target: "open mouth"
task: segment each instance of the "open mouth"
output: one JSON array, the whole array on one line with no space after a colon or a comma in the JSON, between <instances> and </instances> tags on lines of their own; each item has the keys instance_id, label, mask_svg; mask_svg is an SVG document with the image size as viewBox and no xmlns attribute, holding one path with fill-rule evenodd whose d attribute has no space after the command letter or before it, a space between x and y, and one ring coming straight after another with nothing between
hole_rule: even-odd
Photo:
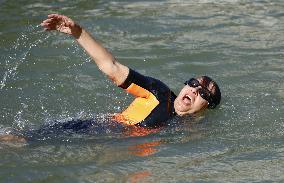
<instances>
[{"instance_id":1,"label":"open mouth","mask_svg":"<svg viewBox=\"0 0 284 183\"><path fill-rule=\"evenodd\" d=\"M192 101L192 100L191 96L187 95L185 95L182 100L183 100L183 101L186 105L190 105Z\"/></svg>"}]
</instances>

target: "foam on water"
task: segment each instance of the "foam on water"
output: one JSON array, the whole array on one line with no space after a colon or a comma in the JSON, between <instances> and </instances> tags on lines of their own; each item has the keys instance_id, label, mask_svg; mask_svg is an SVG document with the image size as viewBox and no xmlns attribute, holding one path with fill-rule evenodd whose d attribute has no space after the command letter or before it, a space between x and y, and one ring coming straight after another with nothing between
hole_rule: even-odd
<instances>
[{"instance_id":1,"label":"foam on water","mask_svg":"<svg viewBox=\"0 0 284 183\"><path fill-rule=\"evenodd\" d=\"M42 29L39 30L40 25L36 25L38 26L30 26L27 31L20 35L18 39L15 42L13 46L10 50L11 54L5 58L5 66L6 70L3 75L0 84L0 90L1 90L5 87L7 82L9 82L9 80L13 80L17 79L17 71L21 64L25 62L26 62L26 57L31 53L31 49L34 47L38 46L39 44L44 42L49 36L48 34L44 34L42 33ZM30 39L37 35L41 35L39 36L43 38L41 39L35 40L34 42L30 42Z\"/></svg>"},{"instance_id":2,"label":"foam on water","mask_svg":"<svg viewBox=\"0 0 284 183\"><path fill-rule=\"evenodd\" d=\"M6 128L14 128L22 130L29 128L33 128L34 120L30 122L30 119L40 116L41 121L37 123L51 123L55 121L66 121L72 118L77 118L78 115L62 109L62 113L58 116L52 115L47 106L48 96L43 93L37 93L30 97L27 97L25 93L29 90L33 90L32 86L43 84L42 92L46 88L53 90L57 89L48 83L44 84L41 80L37 83L32 83L29 88L23 88L20 86L16 86L12 83L16 83L20 80L26 80L23 75L23 73L19 73L20 68L22 67L26 68L36 64L42 60L29 60L31 55L35 54L34 51L46 43L51 34L42 30L41 25L34 26L30 25L23 30L23 31L12 45L13 46L5 50L8 54L3 57L3 70L4 70L0 84L0 91L7 93L10 91L17 92L18 96L13 100L17 103L13 104L19 109L13 112L8 108L4 107L2 111L3 119L9 119L9 121L14 121ZM70 64L66 68L70 70L84 65L85 63L90 62L90 57L86 58L85 54L84 54L76 54L81 51L79 47L71 39L67 39L68 44L73 45L67 48L72 54L77 55L79 59L83 60L83 62ZM56 40L51 43L57 50L59 44L65 44ZM34 115L32 110L36 105L38 103L39 110ZM4 131L9 132L3 127ZM4 124L10 122L4 121Z\"/></svg>"},{"instance_id":3,"label":"foam on water","mask_svg":"<svg viewBox=\"0 0 284 183\"><path fill-rule=\"evenodd\" d=\"M26 1L24 7L9 1L0 6L0 13L6 21L0 36L8 40L20 39L17 49L9 48L4 49L1 73L1 115L0 133L7 133L15 129L38 129L43 125L53 124L57 121L63 123L72 120L94 118L102 122L107 119L105 112L118 112L124 109L130 102L123 92L116 88L97 70L95 64L89 64L86 57L68 36L60 36L56 33L34 34L28 30L25 37L14 37L14 31L20 35L24 34L17 29L18 23L10 21L11 14L24 25L21 15L28 15L27 19L34 18L36 24L51 11L63 13L75 19L86 28L107 47L111 49L120 62L132 67L141 73L161 79L176 91L183 86L182 82L189 77L204 74L211 76L220 84L223 96L221 104L216 110L209 110L197 118L173 121L173 125L166 127L159 132L143 136L135 137L129 132L120 136L115 134L97 135L76 135L64 134L59 138L49 139L17 149L3 147L0 152L1 161L0 176L4 182L17 182L26 180L38 182L125 182L135 180L154 182L240 182L278 182L283 180L283 101L283 19L283 1L211 0L194 0L140 1L79 1L68 1L33 3ZM46 36L50 37L33 48L28 47ZM27 64L30 57L35 64ZM31 44L24 44L25 40Z\"/></svg>"}]
</instances>

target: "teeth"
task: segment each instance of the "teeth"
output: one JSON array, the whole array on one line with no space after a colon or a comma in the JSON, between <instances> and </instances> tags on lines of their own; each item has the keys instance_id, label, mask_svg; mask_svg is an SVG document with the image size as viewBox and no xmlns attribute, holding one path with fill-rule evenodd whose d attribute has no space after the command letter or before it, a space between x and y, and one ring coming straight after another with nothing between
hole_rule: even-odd
<instances>
[{"instance_id":1,"label":"teeth","mask_svg":"<svg viewBox=\"0 0 284 183\"><path fill-rule=\"evenodd\" d=\"M187 95L185 96L190 99L191 100L192 100L191 96Z\"/></svg>"}]
</instances>

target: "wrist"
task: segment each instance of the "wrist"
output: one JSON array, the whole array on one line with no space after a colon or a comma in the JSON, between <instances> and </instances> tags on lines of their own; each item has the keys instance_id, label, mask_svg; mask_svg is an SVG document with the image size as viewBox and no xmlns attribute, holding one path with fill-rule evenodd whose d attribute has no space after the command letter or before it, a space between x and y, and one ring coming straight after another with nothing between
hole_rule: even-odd
<instances>
[{"instance_id":1,"label":"wrist","mask_svg":"<svg viewBox=\"0 0 284 183\"><path fill-rule=\"evenodd\" d=\"M82 27L80 25L76 24L75 24L71 31L72 35L75 39L79 39L80 35L81 37L82 31Z\"/></svg>"}]
</instances>

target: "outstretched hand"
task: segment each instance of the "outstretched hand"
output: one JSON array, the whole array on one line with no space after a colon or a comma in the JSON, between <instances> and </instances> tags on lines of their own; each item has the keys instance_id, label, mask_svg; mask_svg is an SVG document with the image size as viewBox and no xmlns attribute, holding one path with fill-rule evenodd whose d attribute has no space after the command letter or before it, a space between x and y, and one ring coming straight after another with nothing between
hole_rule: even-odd
<instances>
[{"instance_id":1,"label":"outstretched hand","mask_svg":"<svg viewBox=\"0 0 284 183\"><path fill-rule=\"evenodd\" d=\"M82 30L82 28L78 25L71 19L66 16L57 14L52 14L48 15L48 18L41 23L41 27L42 25L46 31L56 30L63 33L74 36L76 39L80 37Z\"/></svg>"}]
</instances>

